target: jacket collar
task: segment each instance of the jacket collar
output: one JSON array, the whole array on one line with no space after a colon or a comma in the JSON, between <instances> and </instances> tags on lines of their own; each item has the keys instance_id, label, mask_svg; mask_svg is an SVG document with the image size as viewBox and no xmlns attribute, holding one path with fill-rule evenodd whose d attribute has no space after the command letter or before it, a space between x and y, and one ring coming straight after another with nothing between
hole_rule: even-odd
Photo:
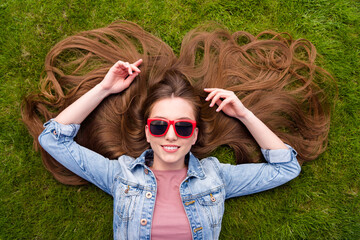
<instances>
[{"instance_id":1,"label":"jacket collar","mask_svg":"<svg viewBox=\"0 0 360 240\"><path fill-rule=\"evenodd\" d=\"M189 177L196 177L201 179L205 178L205 173L199 159L194 156L190 151L189 154L189 159L187 175ZM153 149L149 149L145 151L127 167L131 172L138 165L142 165L140 166L146 167L146 158L149 156L153 155Z\"/></svg>"}]
</instances>

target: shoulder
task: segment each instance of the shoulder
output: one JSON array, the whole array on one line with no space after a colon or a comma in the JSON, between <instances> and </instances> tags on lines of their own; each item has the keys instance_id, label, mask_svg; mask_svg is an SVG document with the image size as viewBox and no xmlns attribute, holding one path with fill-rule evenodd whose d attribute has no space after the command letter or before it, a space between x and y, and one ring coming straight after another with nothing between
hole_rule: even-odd
<instances>
[{"instance_id":1,"label":"shoulder","mask_svg":"<svg viewBox=\"0 0 360 240\"><path fill-rule=\"evenodd\" d=\"M136 158L126 155L122 155L118 157L119 158L114 161L116 161L119 168L121 168L122 172L131 172L137 164L135 164L139 162L138 159L140 158Z\"/></svg>"},{"instance_id":2,"label":"shoulder","mask_svg":"<svg viewBox=\"0 0 360 240\"><path fill-rule=\"evenodd\" d=\"M208 175L213 176L219 178L222 180L224 179L223 173L221 169L222 169L222 164L216 157L210 156L211 157L207 157L200 160L199 161L202 167L205 174L205 175L210 176Z\"/></svg>"},{"instance_id":3,"label":"shoulder","mask_svg":"<svg viewBox=\"0 0 360 240\"><path fill-rule=\"evenodd\" d=\"M211 156L209 157L204 158L200 160L199 160L201 165L205 167L219 167L221 163L220 162L216 157Z\"/></svg>"},{"instance_id":4,"label":"shoulder","mask_svg":"<svg viewBox=\"0 0 360 240\"><path fill-rule=\"evenodd\" d=\"M146 151L138 157L136 158L127 155L123 155L119 157L116 161L118 166L120 169L119 174L116 176L126 180L132 181L134 182L138 182L138 180L143 178L145 165L145 155L147 151Z\"/></svg>"},{"instance_id":5,"label":"shoulder","mask_svg":"<svg viewBox=\"0 0 360 240\"><path fill-rule=\"evenodd\" d=\"M125 166L130 166L136 159L136 158L126 155L122 155L117 158L119 159L115 159L120 163L118 164L121 164Z\"/></svg>"}]
</instances>

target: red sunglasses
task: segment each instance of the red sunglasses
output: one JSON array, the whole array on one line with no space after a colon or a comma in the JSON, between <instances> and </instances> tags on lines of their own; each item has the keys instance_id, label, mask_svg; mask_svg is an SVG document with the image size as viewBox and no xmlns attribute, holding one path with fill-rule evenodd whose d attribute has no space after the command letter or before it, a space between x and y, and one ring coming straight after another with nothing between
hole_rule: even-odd
<instances>
[{"instance_id":1,"label":"red sunglasses","mask_svg":"<svg viewBox=\"0 0 360 240\"><path fill-rule=\"evenodd\" d=\"M152 136L159 137L164 136L168 131L170 127L170 125L173 125L175 130L176 135L181 138L188 138L192 136L196 127L196 121L184 119L180 120L169 120L153 118L150 118L147 120L147 124L149 128L149 131Z\"/></svg>"}]
</instances>

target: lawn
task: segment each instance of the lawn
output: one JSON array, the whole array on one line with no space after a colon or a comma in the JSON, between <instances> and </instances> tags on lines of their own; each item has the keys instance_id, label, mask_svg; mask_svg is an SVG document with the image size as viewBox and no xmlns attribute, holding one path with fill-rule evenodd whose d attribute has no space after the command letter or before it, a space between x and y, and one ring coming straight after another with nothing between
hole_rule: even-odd
<instances>
[{"instance_id":1,"label":"lawn","mask_svg":"<svg viewBox=\"0 0 360 240\"><path fill-rule=\"evenodd\" d=\"M106 26L116 20L123 19L135 22L151 33L161 38L178 53L183 36L190 30L202 23L209 21L221 23L231 31L242 30L255 34L269 29L281 32L288 32L295 38L305 38L314 43L320 55L319 64L334 76L338 87L338 94L332 116L328 148L318 159L303 165L302 172L298 178L276 189L253 195L227 200L222 227L221 239L360 239L360 202L359 198L360 168L360 39L360 2L356 0L301 0L297 1L263 0L236 1L220 0L209 1L179 0L120 1L100 0L95 1L57 0L52 1L38 0L9 0L0 2L0 199L0 239L112 239L112 198L93 186L68 186L60 184L43 167L39 153L33 149L33 141L21 120L20 108L24 97L37 89L46 54L57 42L78 32ZM232 152L225 148L215 153L219 157L232 158Z\"/></svg>"}]
</instances>

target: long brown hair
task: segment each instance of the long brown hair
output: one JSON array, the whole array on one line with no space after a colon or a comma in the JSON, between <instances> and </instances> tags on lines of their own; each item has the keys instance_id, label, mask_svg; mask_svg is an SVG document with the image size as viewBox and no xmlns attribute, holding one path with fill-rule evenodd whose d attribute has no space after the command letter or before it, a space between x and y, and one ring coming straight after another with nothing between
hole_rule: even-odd
<instances>
[{"instance_id":1,"label":"long brown hair","mask_svg":"<svg viewBox=\"0 0 360 240\"><path fill-rule=\"evenodd\" d=\"M206 87L218 87L234 91L244 104L285 142L293 146L299 152L299 161L309 161L314 159L325 150L330 120L330 101L324 89L332 85L332 78L330 74L315 64L317 54L314 46L308 41L303 39L293 40L290 35L271 32L263 32L256 36L240 31L232 34L220 26L209 25L192 30L183 39L179 56L177 58L171 48L161 40L132 22L120 21L103 28L83 32L65 39L54 46L47 56L45 62L45 72L41 80L41 92L27 96L22 107L22 118L34 140L34 145L38 147L37 137L43 130L42 124L53 117L101 81L111 66L119 59L130 62L142 58L141 73L126 91L108 97L86 118L76 138L77 142L113 160L124 154L137 157L148 147L144 133L146 101L152 85L172 77L181 79L189 83L200 100L196 106L200 109L198 118L201 125L198 141L192 148L194 155L200 158L207 156L219 146L227 145L234 149L237 163L256 162L261 159L256 142L240 122L221 113L217 113L203 100L206 95L202 89ZM86 182L66 169L40 148L44 165L62 183L76 185Z\"/></svg>"}]
</instances>

